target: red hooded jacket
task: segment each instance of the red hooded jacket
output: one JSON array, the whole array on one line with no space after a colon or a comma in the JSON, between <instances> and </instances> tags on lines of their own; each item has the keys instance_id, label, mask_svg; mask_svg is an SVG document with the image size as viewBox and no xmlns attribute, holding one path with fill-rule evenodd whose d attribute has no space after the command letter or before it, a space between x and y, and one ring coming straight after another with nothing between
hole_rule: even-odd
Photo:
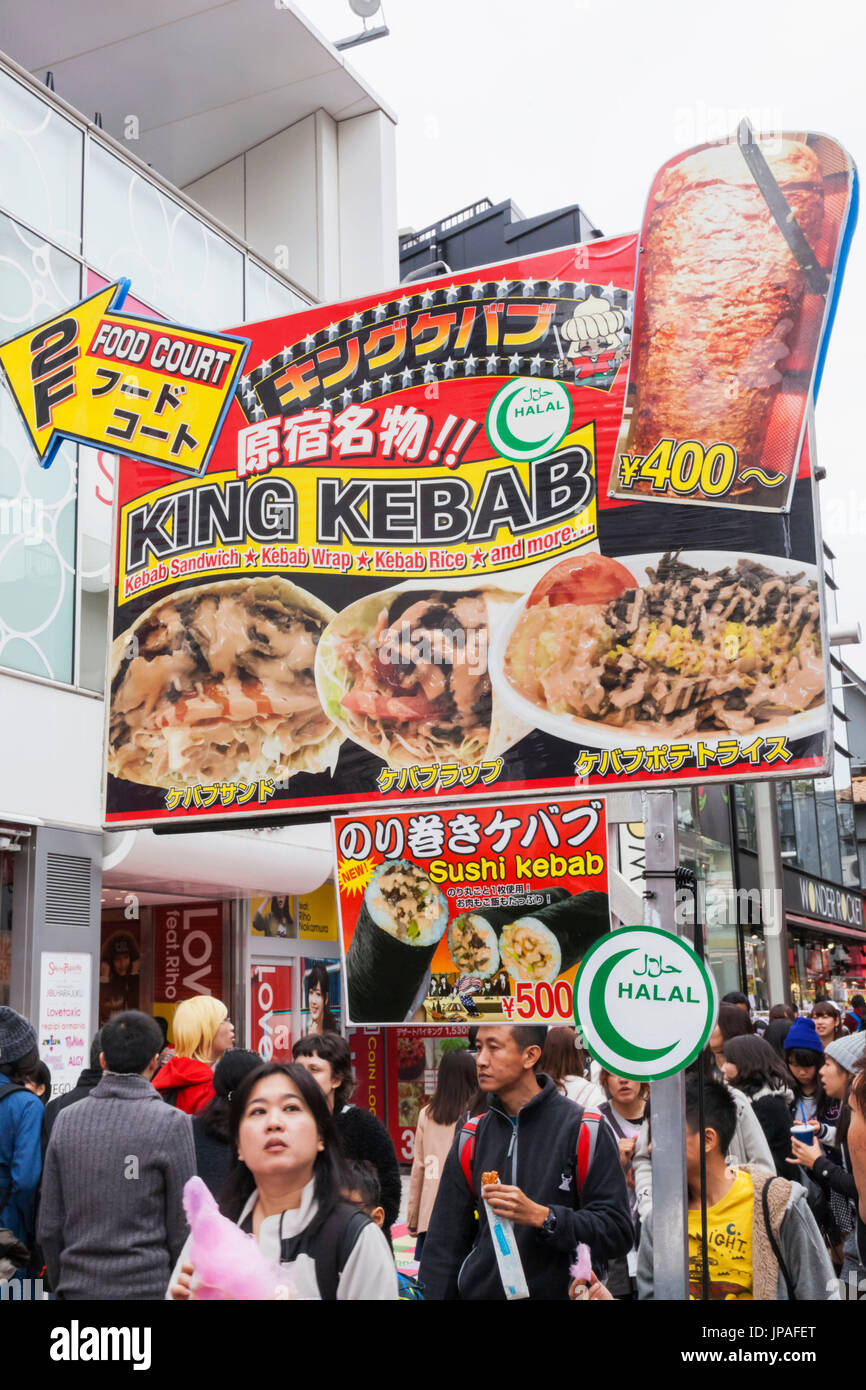
<instances>
[{"instance_id":1,"label":"red hooded jacket","mask_svg":"<svg viewBox=\"0 0 866 1390\"><path fill-rule=\"evenodd\" d=\"M174 1103L179 1110L192 1116L202 1110L214 1096L213 1069L199 1060L177 1056L170 1059L154 1076L153 1085L165 1097L165 1092L174 1092L176 1096Z\"/></svg>"}]
</instances>

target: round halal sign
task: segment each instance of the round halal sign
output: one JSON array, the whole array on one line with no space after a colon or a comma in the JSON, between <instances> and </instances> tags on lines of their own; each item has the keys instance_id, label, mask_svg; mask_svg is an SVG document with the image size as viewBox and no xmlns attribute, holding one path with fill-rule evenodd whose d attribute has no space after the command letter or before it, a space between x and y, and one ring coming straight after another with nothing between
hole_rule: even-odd
<instances>
[{"instance_id":1,"label":"round halal sign","mask_svg":"<svg viewBox=\"0 0 866 1390\"><path fill-rule=\"evenodd\" d=\"M636 926L623 928L602 936L585 955L575 980L574 999L575 1020L593 1056L611 1073L637 1080L652 1080L672 1075L690 1064L709 1040L718 1010L718 997L714 979L694 950L677 936L656 928Z\"/></svg>"},{"instance_id":2,"label":"round halal sign","mask_svg":"<svg viewBox=\"0 0 866 1390\"><path fill-rule=\"evenodd\" d=\"M569 432L572 416L572 402L567 388L560 382L535 378L514 378L498 391L489 405L486 421L486 431L492 447L503 457L516 461L538 459L552 452Z\"/></svg>"}]
</instances>

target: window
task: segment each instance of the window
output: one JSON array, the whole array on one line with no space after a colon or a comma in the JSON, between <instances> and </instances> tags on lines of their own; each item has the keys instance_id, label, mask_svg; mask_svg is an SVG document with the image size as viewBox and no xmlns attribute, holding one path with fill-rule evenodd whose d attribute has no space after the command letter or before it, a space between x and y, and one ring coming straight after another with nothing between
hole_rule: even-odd
<instances>
[{"instance_id":1,"label":"window","mask_svg":"<svg viewBox=\"0 0 866 1390\"><path fill-rule=\"evenodd\" d=\"M255 322L296 312L308 307L306 301L248 257L246 263L246 285L245 306L243 318L245 322Z\"/></svg>"},{"instance_id":2,"label":"window","mask_svg":"<svg viewBox=\"0 0 866 1390\"><path fill-rule=\"evenodd\" d=\"M82 132L5 71L0 70L0 205L65 248L78 252L81 240Z\"/></svg>"},{"instance_id":3,"label":"window","mask_svg":"<svg viewBox=\"0 0 866 1390\"><path fill-rule=\"evenodd\" d=\"M143 176L102 147L96 140L89 140L84 248L87 261L110 279L131 278L133 294L177 322L203 329L220 329L239 323L243 320L244 255Z\"/></svg>"},{"instance_id":4,"label":"window","mask_svg":"<svg viewBox=\"0 0 866 1390\"><path fill-rule=\"evenodd\" d=\"M76 543L76 448L64 444L49 469L40 469L6 384L0 385L0 666L67 683L72 682ZM0 214L0 336L4 341L79 299L80 271L76 262Z\"/></svg>"}]
</instances>

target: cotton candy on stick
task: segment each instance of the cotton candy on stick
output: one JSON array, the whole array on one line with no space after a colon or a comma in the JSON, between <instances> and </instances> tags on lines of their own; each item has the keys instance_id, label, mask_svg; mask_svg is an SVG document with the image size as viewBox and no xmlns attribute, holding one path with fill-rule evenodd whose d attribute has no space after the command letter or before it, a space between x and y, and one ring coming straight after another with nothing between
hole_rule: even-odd
<instances>
[{"instance_id":1,"label":"cotton candy on stick","mask_svg":"<svg viewBox=\"0 0 866 1390\"><path fill-rule=\"evenodd\" d=\"M586 1299L588 1295L588 1288L592 1275L591 1253L589 1247L584 1243L579 1243L576 1252L576 1259L570 1268L571 1279L576 1282L578 1286L573 1296L577 1299Z\"/></svg>"},{"instance_id":2,"label":"cotton candy on stick","mask_svg":"<svg viewBox=\"0 0 866 1390\"><path fill-rule=\"evenodd\" d=\"M183 1202L191 1232L190 1259L196 1273L195 1298L201 1300L272 1300L288 1296L284 1272L264 1257L255 1238L242 1232L240 1228L221 1214L211 1193L201 1178L194 1176L184 1185Z\"/></svg>"}]
</instances>

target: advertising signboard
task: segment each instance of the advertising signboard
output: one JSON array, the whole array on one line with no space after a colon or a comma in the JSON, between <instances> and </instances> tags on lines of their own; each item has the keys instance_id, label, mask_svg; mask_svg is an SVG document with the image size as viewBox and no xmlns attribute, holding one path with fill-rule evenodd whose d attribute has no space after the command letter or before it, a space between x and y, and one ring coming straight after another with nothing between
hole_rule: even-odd
<instances>
[{"instance_id":1,"label":"advertising signboard","mask_svg":"<svg viewBox=\"0 0 866 1390\"><path fill-rule=\"evenodd\" d=\"M467 1028L447 1025L426 1026L416 1024L410 1027L390 1029L387 1037L388 1127L399 1161L409 1163L413 1161L415 1134L420 1110L427 1104L436 1088L439 1063L447 1051L467 1048Z\"/></svg>"},{"instance_id":2,"label":"advertising signboard","mask_svg":"<svg viewBox=\"0 0 866 1390\"><path fill-rule=\"evenodd\" d=\"M265 1061L292 1062L292 996L293 966L287 963L266 964L252 962L251 967L251 1046Z\"/></svg>"},{"instance_id":3,"label":"advertising signboard","mask_svg":"<svg viewBox=\"0 0 866 1390\"><path fill-rule=\"evenodd\" d=\"M461 272L230 331L222 344L148 319L121 321L104 288L76 311L83 356L55 320L0 350L13 391L45 458L56 434L127 448L116 486L114 598L106 761L106 823L112 827L281 818L430 800L586 793L587 789L817 774L828 767L829 708L811 455L804 424L822 364L851 229L855 173L837 142L811 133L761 138L744 129L737 138L682 153L654 181L641 232ZM171 400L208 399L208 426L174 456L148 415L148 446L135 382L174 363ZM127 440L111 434L102 414L126 391ZM216 416L218 392L232 390L225 416ZM247 343L246 373L231 387Z\"/></svg>"},{"instance_id":4,"label":"advertising signboard","mask_svg":"<svg viewBox=\"0 0 866 1390\"><path fill-rule=\"evenodd\" d=\"M341 927L346 973L347 1015L350 1023L464 1023L569 1021L573 1013L572 987L577 965L588 947L610 928L606 827L601 799L570 802L523 802L498 806L447 807L382 816L339 817L334 820Z\"/></svg>"},{"instance_id":5,"label":"advertising signboard","mask_svg":"<svg viewBox=\"0 0 866 1390\"><path fill-rule=\"evenodd\" d=\"M176 1007L182 1000L203 994L221 997L223 990L222 962L223 954L223 928L222 905L219 901L155 906L153 912L154 1013L166 1018L170 1025Z\"/></svg>"},{"instance_id":6,"label":"advertising signboard","mask_svg":"<svg viewBox=\"0 0 866 1390\"><path fill-rule=\"evenodd\" d=\"M39 1005L39 1054L51 1072L52 1094L61 1095L75 1087L81 1070L89 1064L92 956L88 953L59 951L45 951L41 953Z\"/></svg>"}]
</instances>

